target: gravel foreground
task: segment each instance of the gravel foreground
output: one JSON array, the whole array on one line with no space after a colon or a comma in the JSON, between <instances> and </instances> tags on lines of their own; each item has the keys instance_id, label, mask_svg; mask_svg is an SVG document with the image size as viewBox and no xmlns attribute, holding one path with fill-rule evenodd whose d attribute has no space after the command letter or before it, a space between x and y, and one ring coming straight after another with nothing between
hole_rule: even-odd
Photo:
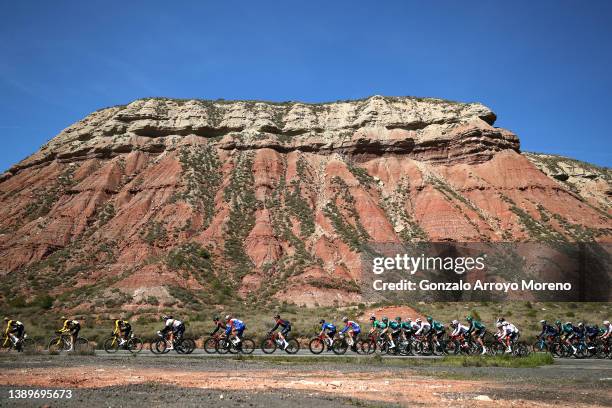
<instances>
[{"instance_id":1,"label":"gravel foreground","mask_svg":"<svg viewBox=\"0 0 612 408\"><path fill-rule=\"evenodd\" d=\"M147 406L182 407L200 406L237 407L268 407L280 403L294 407L349 406L372 407L429 406L477 407L482 406L551 407L612 407L612 360L558 361L555 365L535 368L458 367L432 366L397 367L373 364L337 363L329 360L319 363L269 362L258 360L245 360L201 358L171 359L121 357L109 359L92 356L6 356L0 356L0 406L125 407ZM9 389L71 389L74 398L59 400L23 400L9 399Z\"/></svg>"}]
</instances>

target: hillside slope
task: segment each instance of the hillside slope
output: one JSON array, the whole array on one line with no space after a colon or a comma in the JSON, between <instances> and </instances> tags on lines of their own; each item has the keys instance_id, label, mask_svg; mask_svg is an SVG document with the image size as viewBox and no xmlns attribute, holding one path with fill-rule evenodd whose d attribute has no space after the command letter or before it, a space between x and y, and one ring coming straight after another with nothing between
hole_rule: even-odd
<instances>
[{"instance_id":1,"label":"hillside slope","mask_svg":"<svg viewBox=\"0 0 612 408\"><path fill-rule=\"evenodd\" d=\"M430 99L373 96L369 99L320 104L147 99L97 111L66 129L36 152L0 177L0 276L3 302L16 302L22 293L28 301L40 301L40 294L49 292L59 305L95 311L120 306L130 310L145 305L180 305L190 307L226 303L236 294L252 303L278 299L305 305L359 302L358 284L361 278L359 247L363 242L440 241L612 241L610 169L591 170L583 181L573 161L555 156L520 153L519 138L510 131L494 127L495 114L485 106Z\"/></svg>"}]
</instances>

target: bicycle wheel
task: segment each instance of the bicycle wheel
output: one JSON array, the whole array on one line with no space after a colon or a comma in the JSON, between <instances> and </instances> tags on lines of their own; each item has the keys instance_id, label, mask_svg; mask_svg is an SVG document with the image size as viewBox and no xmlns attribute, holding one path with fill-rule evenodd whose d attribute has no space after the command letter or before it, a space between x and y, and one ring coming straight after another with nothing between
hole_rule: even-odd
<instances>
[{"instance_id":1,"label":"bicycle wheel","mask_svg":"<svg viewBox=\"0 0 612 408\"><path fill-rule=\"evenodd\" d=\"M133 354L139 354L143 347L143 342L140 338L134 337L130 339L129 339L126 348Z\"/></svg>"},{"instance_id":2,"label":"bicycle wheel","mask_svg":"<svg viewBox=\"0 0 612 408\"><path fill-rule=\"evenodd\" d=\"M336 342L332 345L332 350L334 354L341 355L345 354L348 348L348 343L343 339Z\"/></svg>"},{"instance_id":3,"label":"bicycle wheel","mask_svg":"<svg viewBox=\"0 0 612 408\"><path fill-rule=\"evenodd\" d=\"M208 337L204 342L203 347L206 353L209 354L213 354L217 352L217 339L212 337Z\"/></svg>"},{"instance_id":4,"label":"bicycle wheel","mask_svg":"<svg viewBox=\"0 0 612 408\"><path fill-rule=\"evenodd\" d=\"M118 351L119 347L119 343L116 338L116 337L113 336L105 340L103 346L104 350L108 353L115 353Z\"/></svg>"},{"instance_id":5,"label":"bicycle wheel","mask_svg":"<svg viewBox=\"0 0 612 408\"><path fill-rule=\"evenodd\" d=\"M154 342L153 347L155 350L157 355L158 354L164 354L169 353L170 349L168 343L165 339L160 338L155 341Z\"/></svg>"},{"instance_id":6,"label":"bicycle wheel","mask_svg":"<svg viewBox=\"0 0 612 408\"><path fill-rule=\"evenodd\" d=\"M321 354L325 349L325 344L323 340L317 337L312 339L311 339L308 346L311 353L316 354Z\"/></svg>"},{"instance_id":7,"label":"bicycle wheel","mask_svg":"<svg viewBox=\"0 0 612 408\"><path fill-rule=\"evenodd\" d=\"M242 339L240 351L244 354L252 354L255 348L255 344L254 340L250 339Z\"/></svg>"},{"instance_id":8,"label":"bicycle wheel","mask_svg":"<svg viewBox=\"0 0 612 408\"><path fill-rule=\"evenodd\" d=\"M376 343L369 339L365 339L360 342L358 346L361 350L362 355L363 354L373 354L376 346Z\"/></svg>"},{"instance_id":9,"label":"bicycle wheel","mask_svg":"<svg viewBox=\"0 0 612 408\"><path fill-rule=\"evenodd\" d=\"M222 354L227 354L229 351L229 340L225 338L221 339L215 343L215 349L217 353Z\"/></svg>"},{"instance_id":10,"label":"bicycle wheel","mask_svg":"<svg viewBox=\"0 0 612 408\"><path fill-rule=\"evenodd\" d=\"M277 345L275 340L271 338L267 338L262 341L261 346L261 350L266 354L270 354L274 353L277 348Z\"/></svg>"},{"instance_id":11,"label":"bicycle wheel","mask_svg":"<svg viewBox=\"0 0 612 408\"><path fill-rule=\"evenodd\" d=\"M87 351L89 347L89 343L87 339L86 338L78 337L74 345L74 351L76 352L80 352Z\"/></svg>"},{"instance_id":12,"label":"bicycle wheel","mask_svg":"<svg viewBox=\"0 0 612 408\"><path fill-rule=\"evenodd\" d=\"M295 354L299 351L300 347L299 342L295 339L287 339L286 342L287 342L287 346L285 347L285 351L289 354Z\"/></svg>"},{"instance_id":13,"label":"bicycle wheel","mask_svg":"<svg viewBox=\"0 0 612 408\"><path fill-rule=\"evenodd\" d=\"M66 350L69 348L69 344L67 344L65 339L64 338L60 336L55 336L57 337L52 337L48 344L47 348L50 353L58 353L62 351Z\"/></svg>"},{"instance_id":14,"label":"bicycle wheel","mask_svg":"<svg viewBox=\"0 0 612 408\"><path fill-rule=\"evenodd\" d=\"M191 354L195 350L196 346L195 340L191 339L192 338L188 338L184 340L184 346L186 350L186 354Z\"/></svg>"}]
</instances>

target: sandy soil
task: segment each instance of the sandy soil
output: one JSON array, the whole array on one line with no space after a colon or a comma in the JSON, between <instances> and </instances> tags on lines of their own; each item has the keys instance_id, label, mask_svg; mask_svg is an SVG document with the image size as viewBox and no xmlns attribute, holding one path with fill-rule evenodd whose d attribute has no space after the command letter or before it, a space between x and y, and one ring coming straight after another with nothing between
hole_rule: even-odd
<instances>
[{"instance_id":1,"label":"sandy soil","mask_svg":"<svg viewBox=\"0 0 612 408\"><path fill-rule=\"evenodd\" d=\"M549 376L538 369L510 371L485 379L481 374L455 367L443 373L447 377L455 377L460 379L436 378L433 371L408 368L368 367L338 363L310 364L276 364L215 359L182 360L136 359L132 358L105 360L88 357L51 358L36 356L27 361L0 361L3 368L0 372L1 406L6 404L7 390L13 387L66 388L74 390L75 396L91 399L90 406L111 405L117 390L123 390L121 396L129 396L133 404L123 398L122 406L138 406L143 400L131 398L141 392L151 404L174 404L163 400L167 393L181 395L175 402L180 406L204 401L219 403L231 399L233 406L269 406L270 402L285 400L295 406L320 406L320 402L331 401L349 405L382 406L461 406L572 407L611 406L612 394L609 385L572 388L572 382L557 380L538 382L527 377ZM525 377L525 381L512 380L514 374ZM589 396L580 396L581 391Z\"/></svg>"}]
</instances>

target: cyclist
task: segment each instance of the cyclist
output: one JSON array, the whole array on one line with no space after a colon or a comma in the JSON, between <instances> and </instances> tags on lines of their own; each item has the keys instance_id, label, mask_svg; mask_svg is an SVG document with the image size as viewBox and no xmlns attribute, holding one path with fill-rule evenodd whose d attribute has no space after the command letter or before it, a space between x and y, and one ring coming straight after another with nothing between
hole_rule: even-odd
<instances>
[{"instance_id":1,"label":"cyclist","mask_svg":"<svg viewBox=\"0 0 612 408\"><path fill-rule=\"evenodd\" d=\"M67 319L64 315L60 319L64 321L63 326L58 332L61 333L70 333L70 347L68 351L74 351L74 343L75 345L81 328L80 322L74 319Z\"/></svg>"},{"instance_id":2,"label":"cyclist","mask_svg":"<svg viewBox=\"0 0 612 408\"><path fill-rule=\"evenodd\" d=\"M274 316L275 326L268 332L269 337L274 331L280 327L283 329L279 333L279 337L283 343L282 347L283 351L288 345L287 340L286 342L286 337L291 330L291 325L290 321L282 319L279 314Z\"/></svg>"},{"instance_id":3,"label":"cyclist","mask_svg":"<svg viewBox=\"0 0 612 408\"><path fill-rule=\"evenodd\" d=\"M450 327L453 328L451 335L453 338L461 336L465 336L469 328L466 326L462 325L459 321L455 319L450 323Z\"/></svg>"},{"instance_id":4,"label":"cyclist","mask_svg":"<svg viewBox=\"0 0 612 408\"><path fill-rule=\"evenodd\" d=\"M600 338L603 340L612 339L612 325L609 320L605 320L604 322L603 320L603 330L604 330L603 334L601 334Z\"/></svg>"},{"instance_id":5,"label":"cyclist","mask_svg":"<svg viewBox=\"0 0 612 408\"><path fill-rule=\"evenodd\" d=\"M549 340L554 337L556 337L558 333L556 328L548 324L546 320L541 320L540 322L542 327L541 332L538 336L540 338L546 338Z\"/></svg>"},{"instance_id":6,"label":"cyclist","mask_svg":"<svg viewBox=\"0 0 612 408\"><path fill-rule=\"evenodd\" d=\"M486 328L480 321L476 320L471 316L467 316L466 321L470 324L468 329L467 334L475 338L476 342L481 346L483 350L481 354L486 355L487 349L483 341L486 332Z\"/></svg>"},{"instance_id":7,"label":"cyclist","mask_svg":"<svg viewBox=\"0 0 612 408\"><path fill-rule=\"evenodd\" d=\"M593 344L594 344L600 332L598 325L595 325L591 326L587 325L585 328L585 332L586 340L589 349L593 349L594 348Z\"/></svg>"},{"instance_id":8,"label":"cyclist","mask_svg":"<svg viewBox=\"0 0 612 408\"><path fill-rule=\"evenodd\" d=\"M520 336L519 330L516 326L509 322L505 320L497 325L501 324L502 333L501 340L505 340L505 343L507 347L506 352L512 352L511 343L517 341Z\"/></svg>"},{"instance_id":9,"label":"cyclist","mask_svg":"<svg viewBox=\"0 0 612 408\"><path fill-rule=\"evenodd\" d=\"M403 322L401 317L397 316L395 320L396 321L398 326L397 331L395 335L397 340L400 341L405 341L406 339L404 322Z\"/></svg>"},{"instance_id":10,"label":"cyclist","mask_svg":"<svg viewBox=\"0 0 612 408\"><path fill-rule=\"evenodd\" d=\"M185 326L183 322L177 319L172 316L165 315L161 317L165 323L164 328L157 333L164 336L170 332L171 336L171 342L169 349L172 350L174 345L176 341L181 339L185 331Z\"/></svg>"},{"instance_id":11,"label":"cyclist","mask_svg":"<svg viewBox=\"0 0 612 408\"><path fill-rule=\"evenodd\" d=\"M210 334L210 336L214 336L219 330L223 330L223 332L226 328L226 325L221 321L219 316L214 316L213 319L214 325L215 323L215 328Z\"/></svg>"},{"instance_id":12,"label":"cyclist","mask_svg":"<svg viewBox=\"0 0 612 408\"><path fill-rule=\"evenodd\" d=\"M573 354L576 354L577 350L577 348L573 346L573 341L572 341L576 336L576 334L574 330L574 327L571 322L567 321L565 324L561 325L561 329L559 333L562 335L562 338L565 344L571 347L573 351Z\"/></svg>"},{"instance_id":13,"label":"cyclist","mask_svg":"<svg viewBox=\"0 0 612 408\"><path fill-rule=\"evenodd\" d=\"M380 335L381 337L385 337L388 339L390 348L395 348L395 345L393 341L392 334L393 329L390 326L389 320L387 317L383 317L382 320Z\"/></svg>"},{"instance_id":14,"label":"cyclist","mask_svg":"<svg viewBox=\"0 0 612 408\"><path fill-rule=\"evenodd\" d=\"M242 340L243 333L246 328L246 324L241 320L234 318L230 315L225 316L226 324L225 335L228 336L231 334L236 339L231 341L235 344L233 345L238 345Z\"/></svg>"},{"instance_id":15,"label":"cyclist","mask_svg":"<svg viewBox=\"0 0 612 408\"><path fill-rule=\"evenodd\" d=\"M430 316L427 317L427 322L430 324L431 328L430 332L430 336L436 345L439 346L439 340L443 338L445 333L445 329L443 324L438 321L435 320Z\"/></svg>"},{"instance_id":16,"label":"cyclist","mask_svg":"<svg viewBox=\"0 0 612 408\"><path fill-rule=\"evenodd\" d=\"M336 327L333 323L327 322L323 319L322 319L318 322L321 326L321 332L318 334L321 336L325 336L328 343L329 346L333 343L333 339L336 333Z\"/></svg>"},{"instance_id":17,"label":"cyclist","mask_svg":"<svg viewBox=\"0 0 612 408\"><path fill-rule=\"evenodd\" d=\"M415 321L418 327L418 330L413 334L417 335L421 335L426 336L429 332L431 330L431 326L429 322L425 321L423 321L419 318L418 317Z\"/></svg>"},{"instance_id":18,"label":"cyclist","mask_svg":"<svg viewBox=\"0 0 612 408\"><path fill-rule=\"evenodd\" d=\"M349 343L351 346L352 350L356 350L356 344L355 340L357 336L361 333L361 329L358 323L354 321L348 319L348 317L343 317L342 321L345 323L345 327L341 330L340 334L347 334L349 338Z\"/></svg>"},{"instance_id":19,"label":"cyclist","mask_svg":"<svg viewBox=\"0 0 612 408\"><path fill-rule=\"evenodd\" d=\"M4 322L6 323L5 336L8 338L10 338L16 348L19 349L22 340L25 332L25 326L20 321L16 320L9 319L8 317L4 317ZM6 344L3 345L6 346Z\"/></svg>"},{"instance_id":20,"label":"cyclist","mask_svg":"<svg viewBox=\"0 0 612 408\"><path fill-rule=\"evenodd\" d=\"M408 340L412 334L412 323L410 318L405 319L407 320L401 322L402 334L404 340Z\"/></svg>"},{"instance_id":21,"label":"cyclist","mask_svg":"<svg viewBox=\"0 0 612 408\"><path fill-rule=\"evenodd\" d=\"M120 337L120 341L119 346L122 346L130 337L132 330L131 325L128 321L121 319L115 319L114 324L113 336Z\"/></svg>"}]
</instances>

